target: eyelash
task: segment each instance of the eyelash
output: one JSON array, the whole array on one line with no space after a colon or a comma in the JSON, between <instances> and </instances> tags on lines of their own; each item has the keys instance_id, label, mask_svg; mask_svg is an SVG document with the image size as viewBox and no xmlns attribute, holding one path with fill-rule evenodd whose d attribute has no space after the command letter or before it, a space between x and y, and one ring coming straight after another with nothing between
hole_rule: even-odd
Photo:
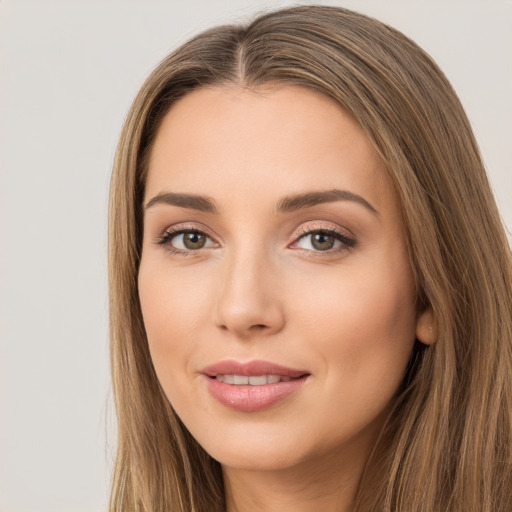
<instances>
[{"instance_id":1,"label":"eyelash","mask_svg":"<svg viewBox=\"0 0 512 512\"><path fill-rule=\"evenodd\" d=\"M311 253L316 257L327 256L344 252L351 250L356 244L356 240L337 230L331 227L321 227L313 229L302 228L298 235L293 243L294 244L306 236L317 234L324 234L334 236L336 240L340 241L342 245L338 248L324 251L318 250L301 249ZM192 233L203 235L211 239L205 232L193 227L186 228L169 228L154 242L158 245L166 246L166 250L173 254L181 256L191 256L200 251L202 249L190 250L186 251L172 247L171 242L173 238L181 234Z\"/></svg>"}]
</instances>

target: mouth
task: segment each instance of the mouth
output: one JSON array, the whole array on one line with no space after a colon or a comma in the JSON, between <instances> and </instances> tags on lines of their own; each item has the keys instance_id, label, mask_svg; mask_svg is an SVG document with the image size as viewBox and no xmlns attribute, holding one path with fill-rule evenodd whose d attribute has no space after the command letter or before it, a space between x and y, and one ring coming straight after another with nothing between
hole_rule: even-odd
<instances>
[{"instance_id":1,"label":"mouth","mask_svg":"<svg viewBox=\"0 0 512 512\"><path fill-rule=\"evenodd\" d=\"M249 362L243 363L233 360L224 360L204 368L201 372L205 375L212 378L218 378L224 382L231 384L241 384L258 385L276 383L282 381L287 381L309 375L308 371L300 369L296 369L281 365L272 362L260 360L254 360ZM246 377L253 381L252 383L247 380ZM264 378L267 382L262 382Z\"/></svg>"},{"instance_id":2,"label":"mouth","mask_svg":"<svg viewBox=\"0 0 512 512\"><path fill-rule=\"evenodd\" d=\"M294 369L264 361L252 361L248 363L241 363L234 361L223 361L205 368L201 372L206 379L207 387L212 397L225 407L241 412L255 412L267 409L297 393L309 379L312 373L302 370Z\"/></svg>"},{"instance_id":3,"label":"mouth","mask_svg":"<svg viewBox=\"0 0 512 512\"><path fill-rule=\"evenodd\" d=\"M210 378L214 378L218 381L233 385L243 385L258 386L270 384L275 384L281 382L288 382L292 380L293 377L276 375L263 375L253 376L241 375L227 374L223 375L222 374L210 377ZM300 377L296 377L295 379L302 378Z\"/></svg>"}]
</instances>

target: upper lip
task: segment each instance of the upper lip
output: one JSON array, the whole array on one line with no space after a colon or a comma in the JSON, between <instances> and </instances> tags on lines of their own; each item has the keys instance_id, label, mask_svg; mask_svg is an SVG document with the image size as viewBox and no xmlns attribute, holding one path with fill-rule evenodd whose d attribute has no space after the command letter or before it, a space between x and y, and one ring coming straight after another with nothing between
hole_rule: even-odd
<instances>
[{"instance_id":1,"label":"upper lip","mask_svg":"<svg viewBox=\"0 0 512 512\"><path fill-rule=\"evenodd\" d=\"M310 374L304 370L294 369L270 362L261 360L255 360L243 363L233 360L224 360L206 367L200 372L210 377L214 377L218 375L260 376L263 375L275 375L296 378Z\"/></svg>"}]
</instances>

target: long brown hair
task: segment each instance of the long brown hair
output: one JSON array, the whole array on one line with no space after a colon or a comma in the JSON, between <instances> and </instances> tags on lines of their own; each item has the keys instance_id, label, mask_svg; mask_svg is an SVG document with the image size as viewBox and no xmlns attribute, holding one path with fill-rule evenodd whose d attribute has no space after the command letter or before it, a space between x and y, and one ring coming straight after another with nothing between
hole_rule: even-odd
<instances>
[{"instance_id":1,"label":"long brown hair","mask_svg":"<svg viewBox=\"0 0 512 512\"><path fill-rule=\"evenodd\" d=\"M472 131L461 104L448 81L431 58L403 34L371 18L340 8L324 6L301 6L263 14L247 25L218 27L198 35L167 57L148 78L132 105L121 134L111 184L109 242L111 365L118 424L118 444L109 512L146 511L219 512L225 509L221 467L198 445L175 414L160 387L150 357L138 299L137 278L142 236L142 203L148 157L161 120L173 103L195 88L230 83L252 88L265 83L293 84L313 89L330 97L358 121L381 156L399 195L420 308L431 308L440 331L436 344L416 351L391 413L359 485L355 507L361 512L384 511L430 512L434 511L503 512L512 510L512 279L511 254Z\"/></svg>"}]
</instances>

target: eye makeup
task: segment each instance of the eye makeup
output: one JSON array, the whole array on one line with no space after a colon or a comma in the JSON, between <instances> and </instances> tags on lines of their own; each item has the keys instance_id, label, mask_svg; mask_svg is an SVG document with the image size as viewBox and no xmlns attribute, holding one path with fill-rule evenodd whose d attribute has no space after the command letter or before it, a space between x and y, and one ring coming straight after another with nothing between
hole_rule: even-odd
<instances>
[{"instance_id":1,"label":"eye makeup","mask_svg":"<svg viewBox=\"0 0 512 512\"><path fill-rule=\"evenodd\" d=\"M294 237L294 241L288 247L296 250L305 251L316 257L338 255L350 250L356 246L356 238L330 226L315 226L314 228L303 226ZM155 244L162 246L173 255L184 256L195 256L204 250L218 247L218 243L208 234L194 226L169 227L156 239ZM309 248L303 246L309 244Z\"/></svg>"}]
</instances>

